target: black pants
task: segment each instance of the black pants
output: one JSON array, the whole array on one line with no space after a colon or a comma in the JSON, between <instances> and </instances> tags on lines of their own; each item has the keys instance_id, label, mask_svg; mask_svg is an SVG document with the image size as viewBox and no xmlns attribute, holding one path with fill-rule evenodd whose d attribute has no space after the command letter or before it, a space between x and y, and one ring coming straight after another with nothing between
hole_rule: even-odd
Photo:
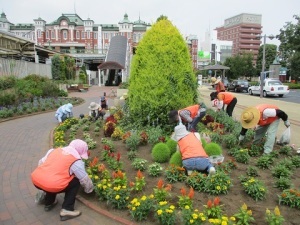
<instances>
[{"instance_id":1,"label":"black pants","mask_svg":"<svg viewBox=\"0 0 300 225\"><path fill-rule=\"evenodd\" d=\"M78 179L79 178L74 177L70 182L67 187L63 190L59 192L55 193L44 191L46 192L45 201L45 205L51 205L55 201L57 193L65 193L64 201L62 205L62 209L65 209L70 211L74 211L75 199L77 194L80 187L80 183ZM42 188L36 187L39 189L41 189Z\"/></svg>"},{"instance_id":2,"label":"black pants","mask_svg":"<svg viewBox=\"0 0 300 225\"><path fill-rule=\"evenodd\" d=\"M226 109L226 113L231 117L232 117L232 114L235 106L237 102L237 99L236 98L232 98L234 99L227 105Z\"/></svg>"}]
</instances>

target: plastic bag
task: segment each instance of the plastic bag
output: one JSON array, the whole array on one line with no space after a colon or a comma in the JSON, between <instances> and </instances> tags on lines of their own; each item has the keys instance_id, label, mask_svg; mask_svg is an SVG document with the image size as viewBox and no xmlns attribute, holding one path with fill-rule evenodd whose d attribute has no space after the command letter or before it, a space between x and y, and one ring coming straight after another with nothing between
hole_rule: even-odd
<instances>
[{"instance_id":1,"label":"plastic bag","mask_svg":"<svg viewBox=\"0 0 300 225\"><path fill-rule=\"evenodd\" d=\"M290 127L288 127L283 133L281 137L282 138L280 138L278 143L281 144L285 145L290 143L291 135Z\"/></svg>"},{"instance_id":2,"label":"plastic bag","mask_svg":"<svg viewBox=\"0 0 300 225\"><path fill-rule=\"evenodd\" d=\"M38 190L38 192L36 194L35 199L35 203L38 204L44 204L45 200L46 193L42 190Z\"/></svg>"}]
</instances>

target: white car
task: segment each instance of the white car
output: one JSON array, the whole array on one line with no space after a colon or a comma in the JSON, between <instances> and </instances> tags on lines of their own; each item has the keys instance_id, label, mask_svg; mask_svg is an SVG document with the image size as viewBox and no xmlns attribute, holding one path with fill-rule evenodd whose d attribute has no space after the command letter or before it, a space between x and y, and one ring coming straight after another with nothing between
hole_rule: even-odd
<instances>
[{"instance_id":1,"label":"white car","mask_svg":"<svg viewBox=\"0 0 300 225\"><path fill-rule=\"evenodd\" d=\"M285 95L289 93L289 88L287 85L283 85L281 81L277 79L272 78L268 78L263 81L263 97L279 95L277 96L282 97ZM258 83L254 85L249 87L248 89L248 93L251 95L260 95L260 83Z\"/></svg>"}]
</instances>

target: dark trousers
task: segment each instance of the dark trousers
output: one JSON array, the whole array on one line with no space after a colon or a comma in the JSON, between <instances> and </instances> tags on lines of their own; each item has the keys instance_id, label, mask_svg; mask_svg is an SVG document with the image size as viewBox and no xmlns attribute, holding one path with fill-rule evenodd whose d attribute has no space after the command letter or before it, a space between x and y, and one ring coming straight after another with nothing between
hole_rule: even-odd
<instances>
[{"instance_id":1,"label":"dark trousers","mask_svg":"<svg viewBox=\"0 0 300 225\"><path fill-rule=\"evenodd\" d=\"M234 99L227 105L226 109L226 113L231 117L232 117L232 114L235 106L237 102L237 99L236 98L232 98Z\"/></svg>"},{"instance_id":2,"label":"dark trousers","mask_svg":"<svg viewBox=\"0 0 300 225\"><path fill-rule=\"evenodd\" d=\"M55 193L50 192L46 192L45 201L45 205L51 205L55 201L57 193L65 193L63 205L62 203L62 209L65 209L70 211L74 211L75 199L77 194L80 187L80 183L78 179L79 178L74 177L70 182L67 187L63 190L59 192ZM37 188L41 189L38 187L37 187Z\"/></svg>"}]
</instances>

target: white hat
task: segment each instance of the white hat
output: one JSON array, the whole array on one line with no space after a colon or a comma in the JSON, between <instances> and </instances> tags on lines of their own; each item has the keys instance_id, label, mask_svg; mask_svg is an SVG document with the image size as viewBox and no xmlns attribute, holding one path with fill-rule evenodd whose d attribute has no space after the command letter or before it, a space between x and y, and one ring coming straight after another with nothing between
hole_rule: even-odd
<instances>
[{"instance_id":1,"label":"white hat","mask_svg":"<svg viewBox=\"0 0 300 225\"><path fill-rule=\"evenodd\" d=\"M91 102L89 107L87 107L91 110L95 110L101 107L100 106L100 105L94 102Z\"/></svg>"},{"instance_id":2,"label":"white hat","mask_svg":"<svg viewBox=\"0 0 300 225\"><path fill-rule=\"evenodd\" d=\"M69 104L64 105L64 109L65 111L70 113L72 111L73 105L71 103L67 103Z\"/></svg>"},{"instance_id":3,"label":"white hat","mask_svg":"<svg viewBox=\"0 0 300 225\"><path fill-rule=\"evenodd\" d=\"M187 131L186 126L184 126L184 125L180 123L180 124L175 127L175 139L178 141L189 134L191 132Z\"/></svg>"}]
</instances>

